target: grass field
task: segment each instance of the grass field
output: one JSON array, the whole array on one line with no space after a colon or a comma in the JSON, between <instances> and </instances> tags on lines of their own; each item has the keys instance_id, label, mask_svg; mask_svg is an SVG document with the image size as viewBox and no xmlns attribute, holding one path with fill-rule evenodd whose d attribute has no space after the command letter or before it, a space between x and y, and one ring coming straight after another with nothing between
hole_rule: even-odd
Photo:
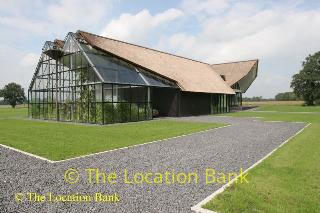
<instances>
[{"instance_id":1,"label":"grass field","mask_svg":"<svg viewBox=\"0 0 320 213\"><path fill-rule=\"evenodd\" d=\"M320 212L320 183L319 179L320 175L320 118L319 107L287 106L262 106L258 111L277 111L275 112L256 112L252 111L246 112L232 113L227 115L242 117L260 117L264 120L297 121L311 122L312 124L301 133L279 149L267 159L253 169L249 171L249 184L235 184L228 188L226 191L219 195L203 207L219 212L256 212L279 213L288 212L292 213L309 212ZM300 112L311 112L309 113L299 113ZM293 111L298 113L292 113Z\"/></svg>"},{"instance_id":2,"label":"grass field","mask_svg":"<svg viewBox=\"0 0 320 213\"><path fill-rule=\"evenodd\" d=\"M27 118L27 108L18 108L14 109L10 107L6 106L1 106L0 109L0 120L3 119L7 119L11 118L12 119L16 119Z\"/></svg>"},{"instance_id":3,"label":"grass field","mask_svg":"<svg viewBox=\"0 0 320 213\"><path fill-rule=\"evenodd\" d=\"M298 106L302 106L304 103L304 101L256 101L252 102L248 101L246 101L242 103L244 104L242 105L247 106L262 106L269 105L276 106L274 105L278 106L280 105L289 106L294 105Z\"/></svg>"},{"instance_id":4,"label":"grass field","mask_svg":"<svg viewBox=\"0 0 320 213\"><path fill-rule=\"evenodd\" d=\"M93 153L129 146L191 133L223 126L222 124L172 121L168 120L150 121L103 126L53 122L26 120L27 109L23 108L16 109L4 108L0 108L0 143L12 147L53 160L60 160L83 155Z\"/></svg>"}]
</instances>

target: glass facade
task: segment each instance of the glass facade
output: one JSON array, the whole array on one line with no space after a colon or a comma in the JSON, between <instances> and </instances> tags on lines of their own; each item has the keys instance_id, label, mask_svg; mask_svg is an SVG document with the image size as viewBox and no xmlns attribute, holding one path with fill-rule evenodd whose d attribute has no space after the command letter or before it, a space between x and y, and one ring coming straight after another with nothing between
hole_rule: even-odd
<instances>
[{"instance_id":1,"label":"glass facade","mask_svg":"<svg viewBox=\"0 0 320 213\"><path fill-rule=\"evenodd\" d=\"M229 107L229 103L231 96L232 95L222 94L212 94L211 97L211 114L213 114L226 113L230 111Z\"/></svg>"},{"instance_id":2,"label":"glass facade","mask_svg":"<svg viewBox=\"0 0 320 213\"><path fill-rule=\"evenodd\" d=\"M153 115L152 98L152 88L177 88L176 84L153 73L125 61L125 60L94 48L89 45L75 33L69 33L62 48L54 42L47 41L43 47L41 56L28 91L28 108L29 117L37 119L103 124L147 120L152 119ZM208 94L206 104L211 104L209 110L207 105L205 113L225 113L230 111L229 107L233 104L238 104L233 100L239 100L239 94L235 95L217 94ZM190 103L196 102L193 96ZM179 90L172 90L178 93L182 91Z\"/></svg>"},{"instance_id":3,"label":"glass facade","mask_svg":"<svg viewBox=\"0 0 320 213\"><path fill-rule=\"evenodd\" d=\"M230 107L237 107L242 106L242 92L240 88L239 83L236 83L230 87L237 93L234 95L232 95L229 101L230 101L229 103Z\"/></svg>"},{"instance_id":4,"label":"glass facade","mask_svg":"<svg viewBox=\"0 0 320 213\"><path fill-rule=\"evenodd\" d=\"M46 42L39 62L28 92L29 102L29 116L33 118L53 120L103 124L145 120L152 119L151 87L155 86L160 87L170 87L171 85L166 80L158 78L144 70L135 67L121 60L100 52L84 44L78 42L74 34L69 34L63 48L59 48L52 42Z\"/></svg>"},{"instance_id":5,"label":"glass facade","mask_svg":"<svg viewBox=\"0 0 320 213\"><path fill-rule=\"evenodd\" d=\"M229 105L231 106L229 107L237 107L242 106L242 93L240 92L236 92L236 94L231 96Z\"/></svg>"}]
</instances>

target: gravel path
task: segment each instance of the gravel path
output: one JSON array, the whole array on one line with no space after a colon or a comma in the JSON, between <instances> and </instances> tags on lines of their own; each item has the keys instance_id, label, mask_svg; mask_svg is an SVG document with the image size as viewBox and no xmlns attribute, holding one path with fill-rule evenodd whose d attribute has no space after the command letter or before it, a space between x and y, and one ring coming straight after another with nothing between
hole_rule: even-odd
<instances>
[{"instance_id":1,"label":"gravel path","mask_svg":"<svg viewBox=\"0 0 320 213\"><path fill-rule=\"evenodd\" d=\"M184 120L200 121L231 124L231 126L159 142L67 161L53 164L0 146L0 212L129 212L191 212L190 208L222 186L221 184L205 185L205 168L212 168L219 172L237 172L242 167L244 171L306 125L306 123L267 122L246 118L238 118L214 116L200 116L196 117L178 118ZM198 184L193 183L184 185L174 184L123 184L123 177L124 168L128 170L129 174L136 172L170 172L174 169L175 173L182 172L197 172L199 179ZM117 193L121 201L117 203L58 202L52 203L46 201L31 203L25 199L20 202L15 202L15 193L27 193L34 192L47 195L51 192L53 194L88 194L93 195L98 192L109 194ZM117 184L88 184L86 169L97 168L109 172L114 172L118 175ZM64 181L64 172L70 168L76 168L80 173L79 183L69 184Z\"/></svg>"}]
</instances>

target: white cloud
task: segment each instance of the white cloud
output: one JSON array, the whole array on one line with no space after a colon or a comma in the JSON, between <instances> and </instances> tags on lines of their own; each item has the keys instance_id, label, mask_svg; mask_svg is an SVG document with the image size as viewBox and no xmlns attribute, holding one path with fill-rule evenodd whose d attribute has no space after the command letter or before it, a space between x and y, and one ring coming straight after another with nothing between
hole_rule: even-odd
<instances>
[{"instance_id":1,"label":"white cloud","mask_svg":"<svg viewBox=\"0 0 320 213\"><path fill-rule=\"evenodd\" d=\"M111 1L107 0L61 0L54 4L49 5L47 9L47 13L51 21L55 24L59 24L65 26L85 26L97 24L97 22L109 12L111 8Z\"/></svg>"},{"instance_id":2,"label":"white cloud","mask_svg":"<svg viewBox=\"0 0 320 213\"><path fill-rule=\"evenodd\" d=\"M12 0L8 1L4 0L0 0L0 10L1 14L12 15L21 15L21 14L26 12L31 8L34 15L34 11L38 11L39 13L39 9L46 3L41 2L43 1L41 0L25 1L21 0Z\"/></svg>"},{"instance_id":3,"label":"white cloud","mask_svg":"<svg viewBox=\"0 0 320 213\"><path fill-rule=\"evenodd\" d=\"M34 20L30 19L26 19L25 17L19 16L7 16L5 17L0 17L0 24L11 28L15 28L19 30L26 31L42 35L48 33L48 26L45 22L41 21Z\"/></svg>"},{"instance_id":4,"label":"white cloud","mask_svg":"<svg viewBox=\"0 0 320 213\"><path fill-rule=\"evenodd\" d=\"M28 53L24 55L20 62L20 65L26 67L36 67L37 62L39 61L39 57L41 57L37 54L33 53Z\"/></svg>"},{"instance_id":5,"label":"white cloud","mask_svg":"<svg viewBox=\"0 0 320 213\"><path fill-rule=\"evenodd\" d=\"M184 0L181 5L182 5L183 10L189 13L194 14L200 15L204 13L207 14L212 15L217 14L223 11L228 8L229 4L230 3L226 0L200 0L202 1L196 0Z\"/></svg>"},{"instance_id":6,"label":"white cloud","mask_svg":"<svg viewBox=\"0 0 320 213\"><path fill-rule=\"evenodd\" d=\"M28 2L26 1L21 1L13 0L11 1L0 1L0 25L21 31L31 33L41 36L65 34L70 31L81 29L85 29L97 27L100 27L101 20L107 17L112 7L112 0L62 0L47 2L43 0L37 0Z\"/></svg>"},{"instance_id":7,"label":"white cloud","mask_svg":"<svg viewBox=\"0 0 320 213\"><path fill-rule=\"evenodd\" d=\"M0 88L10 82L16 82L23 85L26 89L31 80L39 55L35 54L39 51L40 54L41 47L46 40L52 40L57 37L63 39L68 31L74 31L79 29L95 31L100 29L106 18L110 15L110 11L112 6L112 0L59 0L53 1L35 0L31 1L11 0L10 1L0 0L0 27L1 31L0 36L1 41L0 46L0 62L2 66L0 70Z\"/></svg>"},{"instance_id":8,"label":"white cloud","mask_svg":"<svg viewBox=\"0 0 320 213\"><path fill-rule=\"evenodd\" d=\"M280 91L290 90L289 86L291 80L291 76L300 69L301 63L305 56L320 50L320 44L318 40L320 37L320 31L315 29L320 29L320 10L316 8L307 10L301 10L295 7L289 8L284 5L279 4L270 6L265 8L253 2L247 3L238 3L230 6L224 14L219 16L213 15L207 17L207 19L199 19L200 32L191 34L186 32L182 32L167 36L162 38L158 45L159 49L172 50L178 54L212 63L216 63L240 60L259 58L260 60L258 79L248 91L246 95L262 95L266 97L271 97ZM211 10L208 6L207 10Z\"/></svg>"},{"instance_id":9,"label":"white cloud","mask_svg":"<svg viewBox=\"0 0 320 213\"><path fill-rule=\"evenodd\" d=\"M174 20L183 15L182 11L175 9L169 9L161 13L156 14L152 16L148 10L145 9L136 14L131 14L127 13L123 14L117 19L113 19L105 28L102 32L102 35L110 37L127 41L135 42L140 41L149 36L157 28L165 24L167 24Z\"/></svg>"},{"instance_id":10,"label":"white cloud","mask_svg":"<svg viewBox=\"0 0 320 213\"><path fill-rule=\"evenodd\" d=\"M182 0L181 4L176 8L167 9L154 14L147 9L142 9L137 13L124 13L108 22L106 18L112 13L112 0L60 0L45 2L44 0L24 1L17 0L5 1L0 1L0 23L1 31L0 38L7 43L1 43L0 61L3 66L1 73L0 84L12 81L22 82L25 86L29 83L38 57L34 52L40 51L41 45L45 39L63 38L67 31L82 29L94 32L99 31L105 36L146 45L207 62L214 63L255 58L260 58L258 78L249 89L246 95L272 97L275 93L288 90L292 74L298 71L305 56L316 51L320 50L319 40L320 36L320 7L301 7L301 3L307 6L309 2L301 0L275 1L249 1L209 0Z\"/></svg>"},{"instance_id":11,"label":"white cloud","mask_svg":"<svg viewBox=\"0 0 320 213\"><path fill-rule=\"evenodd\" d=\"M36 63L35 58L36 58L35 54L31 53L26 53L13 47L8 46L4 44L0 44L0 49L4 50L6 51L0 51L0 61L1 65L0 74L1 78L0 79L0 89L6 84L11 82L15 82L23 86L27 90L31 79L34 72Z\"/></svg>"}]
</instances>

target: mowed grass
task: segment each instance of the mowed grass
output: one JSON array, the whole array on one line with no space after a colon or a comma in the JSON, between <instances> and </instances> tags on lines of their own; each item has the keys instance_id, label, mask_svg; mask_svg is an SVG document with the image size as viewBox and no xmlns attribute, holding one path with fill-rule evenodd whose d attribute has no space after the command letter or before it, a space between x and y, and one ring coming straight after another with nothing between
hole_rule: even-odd
<instances>
[{"instance_id":1,"label":"mowed grass","mask_svg":"<svg viewBox=\"0 0 320 213\"><path fill-rule=\"evenodd\" d=\"M291 105L302 106L304 103L304 101L244 101L243 104L245 106L266 106L264 105L279 106L283 105L286 106L293 106Z\"/></svg>"},{"instance_id":2,"label":"mowed grass","mask_svg":"<svg viewBox=\"0 0 320 213\"><path fill-rule=\"evenodd\" d=\"M265 106L261 106L255 110L264 111L269 111L286 112L308 112L316 112L320 113L320 106L307 106L291 105L287 106L283 105L263 105Z\"/></svg>"},{"instance_id":3,"label":"mowed grass","mask_svg":"<svg viewBox=\"0 0 320 213\"><path fill-rule=\"evenodd\" d=\"M201 131L223 126L222 124L205 123L195 122L187 122L168 120L148 121L132 123L103 126L93 125L85 125L68 123L37 121L22 119L20 118L26 117L27 109L0 109L0 143L12 147L40 156L53 160L61 160L88 154L115 149L144 143L148 142Z\"/></svg>"},{"instance_id":4,"label":"mowed grass","mask_svg":"<svg viewBox=\"0 0 320 213\"><path fill-rule=\"evenodd\" d=\"M297 122L318 123L320 122L319 120L320 118L320 113L312 112L314 113L304 113L284 112L265 112L246 111L242 112L234 113L224 114L228 116L241 117L256 117L266 121L280 121Z\"/></svg>"},{"instance_id":5,"label":"mowed grass","mask_svg":"<svg viewBox=\"0 0 320 213\"><path fill-rule=\"evenodd\" d=\"M268 158L256 167L249 171L249 184L235 184L228 188L226 191L219 195L203 207L219 212L256 212L279 213L288 212L292 213L309 212L320 212L320 153L320 114L316 113L288 113L292 110L291 106L285 107L281 107L277 110L276 106L272 109L279 111L275 113L267 112L253 112L255 111L234 113L228 114L229 115L241 117L260 117L264 120L297 121L309 122L313 123L301 133L280 148ZM318 110L318 107L308 109L302 106L296 106L295 110L302 112L314 112Z\"/></svg>"},{"instance_id":6,"label":"mowed grass","mask_svg":"<svg viewBox=\"0 0 320 213\"><path fill-rule=\"evenodd\" d=\"M15 109L8 106L1 106L0 109L0 121L1 119L14 118L27 118L28 110L27 108L18 107L16 108Z\"/></svg>"}]
</instances>

